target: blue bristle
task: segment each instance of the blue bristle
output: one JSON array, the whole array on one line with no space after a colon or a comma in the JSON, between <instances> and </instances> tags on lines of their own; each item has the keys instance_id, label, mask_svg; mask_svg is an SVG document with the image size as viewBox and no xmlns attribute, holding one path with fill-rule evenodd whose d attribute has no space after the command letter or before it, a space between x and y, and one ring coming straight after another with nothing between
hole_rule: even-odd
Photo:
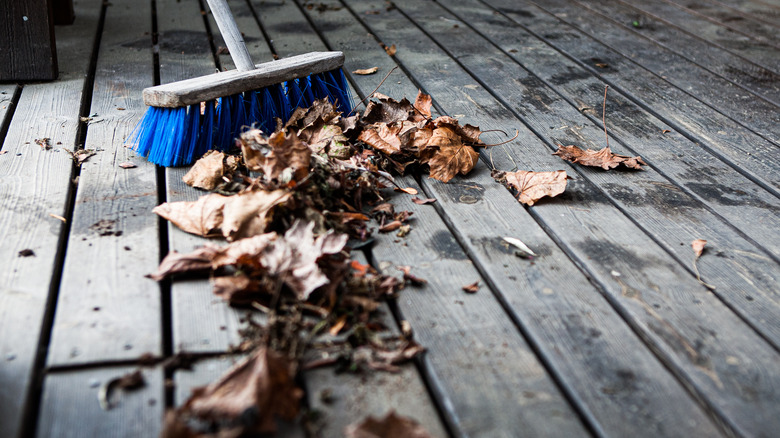
<instances>
[{"instance_id":1,"label":"blue bristle","mask_svg":"<svg viewBox=\"0 0 780 438\"><path fill-rule=\"evenodd\" d=\"M187 107L186 119L184 124L185 130L179 149L179 153L174 159L174 166L177 166L190 163L194 161L196 148L200 131L200 104Z\"/></svg>"},{"instance_id":2,"label":"blue bristle","mask_svg":"<svg viewBox=\"0 0 780 438\"><path fill-rule=\"evenodd\" d=\"M277 114L277 109L271 92L268 86L260 91L261 101L261 108L260 117L257 121L261 130L268 134L274 132L275 126L274 118Z\"/></svg>"},{"instance_id":3,"label":"blue bristle","mask_svg":"<svg viewBox=\"0 0 780 438\"><path fill-rule=\"evenodd\" d=\"M231 109L231 113L233 117L233 126L229 143L224 146L226 151L231 147L235 138L239 137L243 129L243 127L247 125L247 110L243 94L238 94L230 97L233 98L232 102L233 106ZM246 93L250 94L251 92Z\"/></svg>"},{"instance_id":4,"label":"blue bristle","mask_svg":"<svg viewBox=\"0 0 780 438\"><path fill-rule=\"evenodd\" d=\"M298 79L292 80L286 82L286 92L288 100L292 109L298 108L302 108L301 103L304 98L300 88L298 84Z\"/></svg>"},{"instance_id":5,"label":"blue bristle","mask_svg":"<svg viewBox=\"0 0 780 438\"><path fill-rule=\"evenodd\" d=\"M250 93L250 108L248 114L248 123L252 124L257 123L261 120L261 110L262 106L261 101L261 97L263 90L261 90Z\"/></svg>"},{"instance_id":6,"label":"blue bristle","mask_svg":"<svg viewBox=\"0 0 780 438\"><path fill-rule=\"evenodd\" d=\"M167 167L175 165L176 162L180 160L181 154L182 137L184 136L187 111L186 108L172 108L174 109L164 110L162 116L158 121L155 132L156 136L156 140L149 153L148 160L156 164Z\"/></svg>"},{"instance_id":7,"label":"blue bristle","mask_svg":"<svg viewBox=\"0 0 780 438\"><path fill-rule=\"evenodd\" d=\"M353 108L353 104L346 77L341 69L337 69L339 70L327 72L326 75L329 79L327 85L336 103L339 110L346 115L350 113Z\"/></svg>"},{"instance_id":8,"label":"blue bristle","mask_svg":"<svg viewBox=\"0 0 780 438\"><path fill-rule=\"evenodd\" d=\"M233 125L233 121L231 115L231 107L233 106L230 101L233 96L229 96L218 99L219 103L216 129L216 138L215 147L220 150L224 151L229 147L232 141L231 133Z\"/></svg>"},{"instance_id":9,"label":"blue bristle","mask_svg":"<svg viewBox=\"0 0 780 438\"><path fill-rule=\"evenodd\" d=\"M311 88L315 99L319 99L328 98L331 100L331 96L329 95L329 91L326 85L326 79L322 72L314 75L310 76Z\"/></svg>"},{"instance_id":10,"label":"blue bristle","mask_svg":"<svg viewBox=\"0 0 780 438\"><path fill-rule=\"evenodd\" d=\"M185 108L168 108L150 107L130 136L131 141L137 142L135 149L139 155L147 156L149 161L162 166L177 166L190 164L208 150L214 148L224 151L231 147L235 138L239 136L244 126L256 123L268 134L275 130L275 117L286 121L296 107L308 108L318 99L327 97L341 112L348 113L353 108L348 84L342 69L292 80L256 91L224 97L206 103L201 115L201 103Z\"/></svg>"},{"instance_id":11,"label":"blue bristle","mask_svg":"<svg viewBox=\"0 0 780 438\"><path fill-rule=\"evenodd\" d=\"M284 122L286 122L292 114L292 108L288 99L285 88L281 83L268 88L271 96L273 100L276 111L274 118L279 118Z\"/></svg>"},{"instance_id":12,"label":"blue bristle","mask_svg":"<svg viewBox=\"0 0 780 438\"><path fill-rule=\"evenodd\" d=\"M194 153L195 158L201 156L211 149L214 143L215 115L215 101L205 102L205 108L201 123L199 135L197 141L196 149Z\"/></svg>"}]
</instances>

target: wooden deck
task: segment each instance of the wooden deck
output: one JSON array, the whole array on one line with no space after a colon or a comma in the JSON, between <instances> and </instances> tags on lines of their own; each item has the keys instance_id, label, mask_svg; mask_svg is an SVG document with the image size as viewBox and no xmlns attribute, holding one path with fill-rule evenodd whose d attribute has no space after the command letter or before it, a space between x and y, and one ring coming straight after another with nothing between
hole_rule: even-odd
<instances>
[{"instance_id":1,"label":"wooden deck","mask_svg":"<svg viewBox=\"0 0 780 438\"><path fill-rule=\"evenodd\" d=\"M379 89L385 95L414 98L419 88L433 96L435 110L488 130L520 131L515 141L485 151L473 174L444 184L426 177L404 176L400 182L439 200L433 206L413 204L406 195L392 201L415 215L414 230L403 246L384 234L366 256L378 267L409 265L430 282L423 289L403 291L393 310L395 319L409 321L427 354L398 374L348 375L322 369L303 374L309 406L324 413L323 437L341 436L344 425L394 409L421 422L434 436L702 436L771 437L780 431L780 11L778 0L574 0L324 1L230 1L256 61L320 50L345 51L347 71L378 66L379 75L349 77L357 99L367 95L391 67L400 67ZM201 193L180 182L186 169L156 169L122 144L143 113L141 88L232 68L228 55L213 55L222 42L198 0L78 0L75 25L55 28L61 79L50 83L0 86L0 437L148 437L158 435L164 410L185 400L191 388L213 381L235 359L221 355L238 342L245 315L213 297L207 279L158 284L144 277L169 250L189 251L204 242L159 220L150 210L165 200L195 200ZM491 169L565 170L573 177L565 194L525 208L489 176ZM641 156L649 165L642 171L605 171L573 165L551 155L559 143L599 149L604 145L601 106L605 85L610 85L605 115L614 152ZM101 410L97 395L100 384L135 368L138 356L166 357L187 351L201 358L190 372L145 367L146 388L123 394L114 410ZM519 258L502 244L502 236L518 237L540 256L531 260ZM690 241L706 238L708 248L697 264L702 279L716 288L711 291L696 280ZM68 151L91 149L97 153L77 168ZM478 280L483 285L477 294L465 294L460 287ZM303 428L292 425L281 436L306 436ZM496 132L483 135L486 144L506 141ZM329 388L336 402L326 404L319 395ZM395 44L398 52L390 58L380 44ZM138 164L134 170L117 167L126 160ZM49 151L34 141L50 137Z\"/></svg>"}]
</instances>

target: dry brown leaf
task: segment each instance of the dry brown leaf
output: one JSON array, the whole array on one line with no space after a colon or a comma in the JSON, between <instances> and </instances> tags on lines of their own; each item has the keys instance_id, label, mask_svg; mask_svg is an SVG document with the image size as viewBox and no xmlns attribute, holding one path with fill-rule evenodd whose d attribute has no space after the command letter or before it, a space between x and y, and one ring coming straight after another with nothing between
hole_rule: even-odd
<instances>
[{"instance_id":1,"label":"dry brown leaf","mask_svg":"<svg viewBox=\"0 0 780 438\"><path fill-rule=\"evenodd\" d=\"M419 193L417 189L410 187L395 187L394 190L397 191L406 193L412 195L416 195Z\"/></svg>"},{"instance_id":2,"label":"dry brown leaf","mask_svg":"<svg viewBox=\"0 0 780 438\"><path fill-rule=\"evenodd\" d=\"M397 50L396 46L397 45L393 44L389 46L385 46L384 48L386 52L389 56L393 56L396 54Z\"/></svg>"},{"instance_id":3,"label":"dry brown leaf","mask_svg":"<svg viewBox=\"0 0 780 438\"><path fill-rule=\"evenodd\" d=\"M188 185L193 187L211 191L218 186L222 182L222 178L225 173L224 163L225 154L219 151L211 150L197 160L189 171L183 176L182 181Z\"/></svg>"},{"instance_id":4,"label":"dry brown leaf","mask_svg":"<svg viewBox=\"0 0 780 438\"><path fill-rule=\"evenodd\" d=\"M402 145L399 136L401 126L390 125L383 123L376 123L374 126L368 127L361 132L357 139L384 153L390 155L400 154Z\"/></svg>"},{"instance_id":5,"label":"dry brown leaf","mask_svg":"<svg viewBox=\"0 0 780 438\"><path fill-rule=\"evenodd\" d=\"M265 348L260 348L252 355L236 364L218 380L207 386L193 389L191 396L182 407L176 411L177 423L186 424L188 419L194 418L214 424L232 424L242 432L247 434L270 433L276 431L275 418L293 420L298 414L303 391L294 383L294 367L286 357ZM253 427L239 420L250 412L256 419ZM169 424L165 424L168 432Z\"/></svg>"},{"instance_id":6,"label":"dry brown leaf","mask_svg":"<svg viewBox=\"0 0 780 438\"><path fill-rule=\"evenodd\" d=\"M394 220L378 228L378 232L385 233L394 231L400 228L403 224L402 222L398 220Z\"/></svg>"},{"instance_id":7,"label":"dry brown leaf","mask_svg":"<svg viewBox=\"0 0 780 438\"><path fill-rule=\"evenodd\" d=\"M424 279L411 274L411 266L405 266L397 266L398 270L402 271L404 281L407 281L416 286L420 286L426 284L428 281Z\"/></svg>"},{"instance_id":8,"label":"dry brown leaf","mask_svg":"<svg viewBox=\"0 0 780 438\"><path fill-rule=\"evenodd\" d=\"M477 281L473 283L462 287L462 290L467 293L472 294L476 293L478 291L479 287L479 281Z\"/></svg>"},{"instance_id":9,"label":"dry brown leaf","mask_svg":"<svg viewBox=\"0 0 780 438\"><path fill-rule=\"evenodd\" d=\"M477 152L471 147L463 144L460 136L453 130L448 127L441 127L434 130L426 148L435 148L433 156L426 161L430 168L430 177L437 179L445 183L449 181L457 174L465 175L469 173L476 164L479 156Z\"/></svg>"},{"instance_id":10,"label":"dry brown leaf","mask_svg":"<svg viewBox=\"0 0 780 438\"><path fill-rule=\"evenodd\" d=\"M412 200L415 204L422 205L431 204L436 202L437 200L434 198L428 198L420 199L422 198L413 197Z\"/></svg>"},{"instance_id":11,"label":"dry brown leaf","mask_svg":"<svg viewBox=\"0 0 780 438\"><path fill-rule=\"evenodd\" d=\"M701 256L704 250L707 243L707 240L701 239L696 239L691 242L691 245L697 259Z\"/></svg>"},{"instance_id":12,"label":"dry brown leaf","mask_svg":"<svg viewBox=\"0 0 780 438\"><path fill-rule=\"evenodd\" d=\"M229 241L262 234L266 231L269 213L275 206L287 202L293 193L283 190L270 191L258 190L245 191L230 197L229 201L225 203L223 210L223 221L221 227L222 234Z\"/></svg>"},{"instance_id":13,"label":"dry brown leaf","mask_svg":"<svg viewBox=\"0 0 780 438\"><path fill-rule=\"evenodd\" d=\"M373 74L377 72L379 68L377 67L370 67L372 68L363 69L359 69L352 72L353 73L359 75L369 75Z\"/></svg>"},{"instance_id":14,"label":"dry brown leaf","mask_svg":"<svg viewBox=\"0 0 780 438\"><path fill-rule=\"evenodd\" d=\"M198 201L190 202L176 202L166 203L154 208L153 212L168 220L184 231L206 237L213 237L221 235L231 241L264 233L267 225L267 215L275 206L284 203L291 197L291 193L283 190L277 190L272 192L256 189L243 192L233 196L225 196L214 193L201 197Z\"/></svg>"},{"instance_id":15,"label":"dry brown leaf","mask_svg":"<svg viewBox=\"0 0 780 438\"><path fill-rule=\"evenodd\" d=\"M193 202L167 202L155 207L152 211L167 220L171 222L179 228L186 232L206 237L215 237L222 234L221 229L223 218L223 209L225 205L230 199L230 197L217 194L211 194L202 197Z\"/></svg>"},{"instance_id":16,"label":"dry brown leaf","mask_svg":"<svg viewBox=\"0 0 780 438\"><path fill-rule=\"evenodd\" d=\"M561 170L546 172L521 171L514 172L508 172L504 174L507 184L518 192L517 199L522 203L531 206L540 199L546 196L553 197L558 195L564 192L566 187L568 178L565 171Z\"/></svg>"},{"instance_id":17,"label":"dry brown leaf","mask_svg":"<svg viewBox=\"0 0 780 438\"><path fill-rule=\"evenodd\" d=\"M622 165L628 168L633 169L641 170L641 165L647 165L639 156L633 157L625 156L612 153L610 148L606 147L598 151L590 149L584 150L576 146L571 145L567 146L559 146L559 148L554 154L565 160L587 166L600 167L606 170Z\"/></svg>"},{"instance_id":18,"label":"dry brown leaf","mask_svg":"<svg viewBox=\"0 0 780 438\"><path fill-rule=\"evenodd\" d=\"M415 99L414 106L420 114L426 118L431 118L431 114L432 100L431 96L422 92L418 90L418 94Z\"/></svg>"},{"instance_id":19,"label":"dry brown leaf","mask_svg":"<svg viewBox=\"0 0 780 438\"><path fill-rule=\"evenodd\" d=\"M118 167L125 169L136 168L137 166L136 164L128 161L127 162L123 162L118 164Z\"/></svg>"},{"instance_id":20,"label":"dry brown leaf","mask_svg":"<svg viewBox=\"0 0 780 438\"><path fill-rule=\"evenodd\" d=\"M345 430L345 438L432 438L432 435L424 429L421 425L411 418L403 417L395 413L395 411L391 411L383 417L378 419L370 416L361 422L349 425Z\"/></svg>"},{"instance_id":21,"label":"dry brown leaf","mask_svg":"<svg viewBox=\"0 0 780 438\"><path fill-rule=\"evenodd\" d=\"M251 130L242 134L240 140L246 164L250 170L263 172L265 178L269 180L278 178L288 168L293 180L299 181L308 175L310 165L311 151L307 145L298 138L295 132L287 134L283 131L276 132L266 139L261 130Z\"/></svg>"}]
</instances>

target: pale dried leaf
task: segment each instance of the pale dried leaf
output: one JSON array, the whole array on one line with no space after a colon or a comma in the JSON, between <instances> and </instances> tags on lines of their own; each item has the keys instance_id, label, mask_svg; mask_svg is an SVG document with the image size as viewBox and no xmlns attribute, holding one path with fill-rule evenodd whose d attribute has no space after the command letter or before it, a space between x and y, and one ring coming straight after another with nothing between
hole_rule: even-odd
<instances>
[{"instance_id":1,"label":"pale dried leaf","mask_svg":"<svg viewBox=\"0 0 780 438\"><path fill-rule=\"evenodd\" d=\"M270 192L262 190L250 190L230 197L223 207L223 221L221 227L222 235L229 241L262 234L266 231L269 213L275 206L283 203L290 199L293 193L283 190L277 190Z\"/></svg>"},{"instance_id":2,"label":"pale dried leaf","mask_svg":"<svg viewBox=\"0 0 780 438\"><path fill-rule=\"evenodd\" d=\"M188 185L193 187L211 191L218 186L222 182L222 178L225 174L225 170L223 162L225 157L224 153L213 150L208 152L202 157L196 161L190 170L183 176L182 180Z\"/></svg>"},{"instance_id":3,"label":"pale dried leaf","mask_svg":"<svg viewBox=\"0 0 780 438\"><path fill-rule=\"evenodd\" d=\"M561 170L546 172L521 171L515 172L506 172L505 176L507 184L518 192L517 199L522 203L531 206L540 199L544 197L554 197L564 192L566 187L568 178L565 171Z\"/></svg>"},{"instance_id":4,"label":"pale dried leaf","mask_svg":"<svg viewBox=\"0 0 780 438\"><path fill-rule=\"evenodd\" d=\"M190 202L186 201L178 202L167 202L155 207L152 211L167 220L171 222L179 228L186 232L206 237L214 237L222 234L221 229L223 218L223 209L226 203L230 201L230 197L225 196L218 194L211 194L201 197L198 201Z\"/></svg>"},{"instance_id":5,"label":"pale dried leaf","mask_svg":"<svg viewBox=\"0 0 780 438\"><path fill-rule=\"evenodd\" d=\"M359 75L369 75L373 74L377 72L379 68L377 67L370 67L372 68L362 69L358 69L352 72L353 73Z\"/></svg>"},{"instance_id":6,"label":"pale dried leaf","mask_svg":"<svg viewBox=\"0 0 780 438\"><path fill-rule=\"evenodd\" d=\"M503 237L503 240L512 245L525 254L532 256L536 256L536 254L524 243L520 240L516 238L510 237Z\"/></svg>"}]
</instances>

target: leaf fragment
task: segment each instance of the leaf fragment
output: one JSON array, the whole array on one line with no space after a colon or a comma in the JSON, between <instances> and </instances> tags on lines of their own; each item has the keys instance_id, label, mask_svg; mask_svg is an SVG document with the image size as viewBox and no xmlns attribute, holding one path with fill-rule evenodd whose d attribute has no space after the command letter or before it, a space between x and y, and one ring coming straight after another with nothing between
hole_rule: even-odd
<instances>
[{"instance_id":1,"label":"leaf fragment","mask_svg":"<svg viewBox=\"0 0 780 438\"><path fill-rule=\"evenodd\" d=\"M377 66L365 69L358 69L352 72L353 73L359 75L369 75L373 74L377 72L379 68Z\"/></svg>"},{"instance_id":2,"label":"leaf fragment","mask_svg":"<svg viewBox=\"0 0 780 438\"><path fill-rule=\"evenodd\" d=\"M473 283L462 287L462 290L467 293L472 294L476 293L478 291L480 284L479 286L480 281L477 281Z\"/></svg>"},{"instance_id":3,"label":"leaf fragment","mask_svg":"<svg viewBox=\"0 0 780 438\"><path fill-rule=\"evenodd\" d=\"M537 255L524 243L520 240L516 238L512 237L503 237L502 239L506 242L512 245L523 253L527 255L536 257Z\"/></svg>"},{"instance_id":4,"label":"leaf fragment","mask_svg":"<svg viewBox=\"0 0 780 438\"><path fill-rule=\"evenodd\" d=\"M609 147L605 147L598 151L590 149L584 150L575 145L563 146L559 145L559 148L554 154L567 161L587 166L600 167L605 170L609 170L622 165L627 168L641 170L641 166L646 164L640 156L630 157L613 153Z\"/></svg>"},{"instance_id":5,"label":"leaf fragment","mask_svg":"<svg viewBox=\"0 0 780 438\"><path fill-rule=\"evenodd\" d=\"M401 437L408 438L432 438L432 435L413 419L396 414L392 409L391 411L381 418L368 417L361 422L349 425L345 430L345 434L346 438L397 438Z\"/></svg>"},{"instance_id":6,"label":"leaf fragment","mask_svg":"<svg viewBox=\"0 0 780 438\"><path fill-rule=\"evenodd\" d=\"M707 240L701 239L696 239L691 242L691 244L692 248L697 259L701 256L704 250L707 243Z\"/></svg>"}]
</instances>

